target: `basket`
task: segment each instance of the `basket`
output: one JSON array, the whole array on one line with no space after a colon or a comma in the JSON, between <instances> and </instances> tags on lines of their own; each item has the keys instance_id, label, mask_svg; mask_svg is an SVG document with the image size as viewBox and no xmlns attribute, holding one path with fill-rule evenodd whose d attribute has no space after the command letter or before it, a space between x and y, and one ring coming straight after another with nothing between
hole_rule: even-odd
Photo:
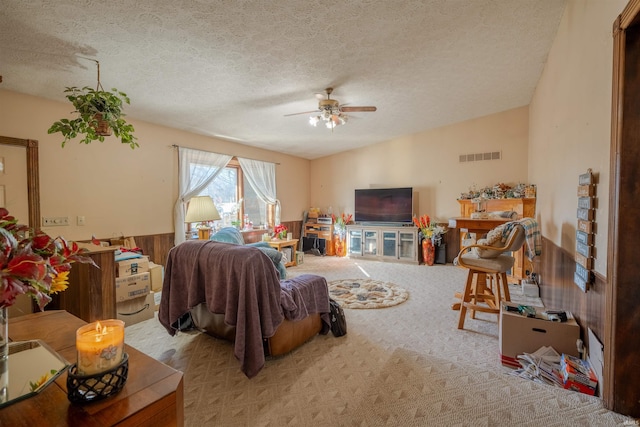
<instances>
[{"instance_id":1,"label":"basket","mask_svg":"<svg viewBox=\"0 0 640 427\"><path fill-rule=\"evenodd\" d=\"M109 370L98 374L88 375L77 375L77 364L72 364L68 371L67 382L67 392L69 401L73 403L85 403L98 401L116 394L121 391L126 382L128 374L128 354L123 352L123 359L120 364Z\"/></svg>"}]
</instances>

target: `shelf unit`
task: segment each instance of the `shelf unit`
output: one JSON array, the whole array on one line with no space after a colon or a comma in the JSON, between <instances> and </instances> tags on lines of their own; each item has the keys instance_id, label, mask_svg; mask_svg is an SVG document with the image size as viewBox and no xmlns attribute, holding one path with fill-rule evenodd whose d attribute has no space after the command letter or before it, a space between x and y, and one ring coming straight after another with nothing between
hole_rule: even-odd
<instances>
[{"instance_id":1,"label":"shelf unit","mask_svg":"<svg viewBox=\"0 0 640 427\"><path fill-rule=\"evenodd\" d=\"M385 261L413 263L418 264L418 229L413 226L395 226L391 225L387 226L361 225L347 225L347 255L351 257L359 257Z\"/></svg>"},{"instance_id":2,"label":"shelf unit","mask_svg":"<svg viewBox=\"0 0 640 427\"><path fill-rule=\"evenodd\" d=\"M332 243L334 230L333 223L319 223L314 219L307 221L304 225L304 237L311 238L325 239L326 243L326 255L330 256L334 256L334 248Z\"/></svg>"}]
</instances>

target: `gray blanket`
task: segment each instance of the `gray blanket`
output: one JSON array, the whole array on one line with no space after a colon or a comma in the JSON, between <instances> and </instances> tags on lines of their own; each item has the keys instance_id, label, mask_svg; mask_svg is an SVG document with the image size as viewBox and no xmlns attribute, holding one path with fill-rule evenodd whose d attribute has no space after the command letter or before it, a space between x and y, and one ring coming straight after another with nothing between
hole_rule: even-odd
<instances>
[{"instance_id":1,"label":"gray blanket","mask_svg":"<svg viewBox=\"0 0 640 427\"><path fill-rule=\"evenodd\" d=\"M329 324L328 290L325 279L319 276L305 275L281 282L272 261L257 248L212 241L194 240L185 242L173 248L169 253L166 266L159 315L159 321L171 335L175 334L177 321L192 308L204 302L212 313L224 314L225 323L236 327L234 355L241 363L241 370L250 378L256 375L265 364L263 338L271 337L285 317L295 322L313 313L321 313L325 324Z\"/></svg>"}]
</instances>

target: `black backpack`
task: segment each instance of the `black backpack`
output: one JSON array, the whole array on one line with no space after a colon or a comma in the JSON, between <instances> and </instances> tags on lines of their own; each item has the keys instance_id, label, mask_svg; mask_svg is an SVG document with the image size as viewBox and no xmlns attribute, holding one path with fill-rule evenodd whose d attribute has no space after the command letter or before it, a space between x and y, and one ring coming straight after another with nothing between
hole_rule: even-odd
<instances>
[{"instance_id":1,"label":"black backpack","mask_svg":"<svg viewBox=\"0 0 640 427\"><path fill-rule=\"evenodd\" d=\"M331 331L335 337L339 337L345 335L347 332L347 328L346 319L342 308L335 300L331 299L329 300L330 306L330 311Z\"/></svg>"}]
</instances>

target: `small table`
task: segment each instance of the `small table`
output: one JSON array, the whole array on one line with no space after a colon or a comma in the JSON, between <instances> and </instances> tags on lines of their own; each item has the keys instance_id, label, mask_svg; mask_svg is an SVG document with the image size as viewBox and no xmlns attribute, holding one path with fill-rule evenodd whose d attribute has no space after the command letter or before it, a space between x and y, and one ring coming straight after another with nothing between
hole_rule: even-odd
<instances>
[{"instance_id":1,"label":"small table","mask_svg":"<svg viewBox=\"0 0 640 427\"><path fill-rule=\"evenodd\" d=\"M29 425L52 426L80 425L85 426L152 426L184 426L183 379L182 373L148 356L132 347L125 345L129 358L129 367L127 383L119 393L101 401L80 405L70 403L67 397L66 371L36 395L10 405L0 410L0 426L25 425L27 419ZM87 323L64 311L44 311L10 319L9 326L9 333L11 341L22 341L39 339L47 343L51 348L72 364L76 359L75 334L77 329Z\"/></svg>"},{"instance_id":2,"label":"small table","mask_svg":"<svg viewBox=\"0 0 640 427\"><path fill-rule=\"evenodd\" d=\"M288 263L285 263L285 267L295 266L297 265L296 258L296 247L299 240L298 239L284 240L277 239L273 239L268 241L269 245L274 248L281 252L283 248L290 247L292 252L291 257Z\"/></svg>"}]
</instances>

